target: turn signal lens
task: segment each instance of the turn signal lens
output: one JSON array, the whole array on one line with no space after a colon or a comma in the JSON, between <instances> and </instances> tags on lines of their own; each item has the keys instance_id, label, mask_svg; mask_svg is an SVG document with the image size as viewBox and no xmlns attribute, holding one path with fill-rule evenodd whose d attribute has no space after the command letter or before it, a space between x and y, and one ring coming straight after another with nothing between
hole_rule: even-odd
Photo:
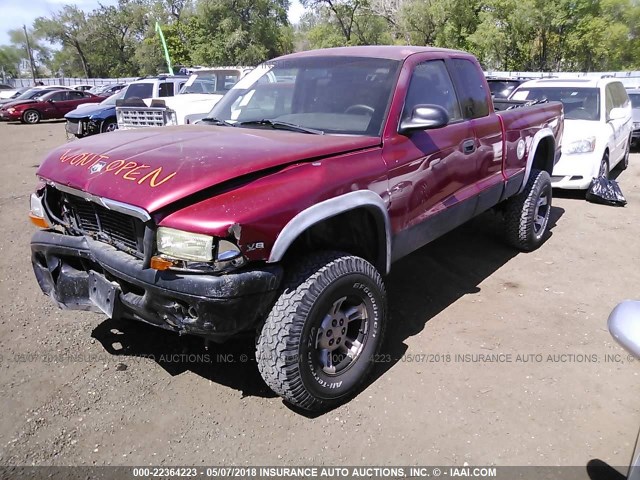
<instances>
[{"instance_id":1,"label":"turn signal lens","mask_svg":"<svg viewBox=\"0 0 640 480\"><path fill-rule=\"evenodd\" d=\"M157 270L161 271L166 270L172 267L175 264L171 261L166 259L159 256L155 256L151 258L150 265L151 268Z\"/></svg>"},{"instance_id":2,"label":"turn signal lens","mask_svg":"<svg viewBox=\"0 0 640 480\"><path fill-rule=\"evenodd\" d=\"M36 226L43 229L50 228L50 226L44 218L36 216L31 213L30 212L29 217L32 223Z\"/></svg>"}]
</instances>

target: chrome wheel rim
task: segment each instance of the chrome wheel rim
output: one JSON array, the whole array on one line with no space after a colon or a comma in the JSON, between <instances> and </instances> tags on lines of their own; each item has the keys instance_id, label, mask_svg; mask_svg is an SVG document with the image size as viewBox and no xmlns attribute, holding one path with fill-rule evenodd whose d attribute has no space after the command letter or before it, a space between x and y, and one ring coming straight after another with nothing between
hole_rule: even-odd
<instances>
[{"instance_id":1,"label":"chrome wheel rim","mask_svg":"<svg viewBox=\"0 0 640 480\"><path fill-rule=\"evenodd\" d=\"M369 317L366 306L362 300L345 296L335 301L323 319L316 337L315 346L319 363L324 373L328 375L338 375L349 369L358 359L362 353L367 338L369 326Z\"/></svg>"},{"instance_id":2,"label":"chrome wheel rim","mask_svg":"<svg viewBox=\"0 0 640 480\"><path fill-rule=\"evenodd\" d=\"M33 123L37 122L38 118L38 114L35 112L28 112L26 115L27 122L32 123Z\"/></svg>"},{"instance_id":3,"label":"chrome wheel rim","mask_svg":"<svg viewBox=\"0 0 640 480\"><path fill-rule=\"evenodd\" d=\"M105 132L111 132L116 130L117 128L117 123L112 123L108 124L105 130Z\"/></svg>"},{"instance_id":4,"label":"chrome wheel rim","mask_svg":"<svg viewBox=\"0 0 640 480\"><path fill-rule=\"evenodd\" d=\"M539 237L545 232L548 221L550 212L549 198L547 194L543 193L538 199L536 206L534 221L534 232L537 238Z\"/></svg>"}]
</instances>

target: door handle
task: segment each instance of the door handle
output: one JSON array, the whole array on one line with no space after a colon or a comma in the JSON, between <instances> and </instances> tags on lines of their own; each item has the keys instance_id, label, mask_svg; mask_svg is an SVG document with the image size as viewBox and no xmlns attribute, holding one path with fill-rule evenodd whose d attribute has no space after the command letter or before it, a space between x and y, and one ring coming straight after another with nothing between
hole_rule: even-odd
<instances>
[{"instance_id":1,"label":"door handle","mask_svg":"<svg viewBox=\"0 0 640 480\"><path fill-rule=\"evenodd\" d=\"M462 146L464 155L465 154L470 154L476 151L475 139L468 139L463 141Z\"/></svg>"}]
</instances>

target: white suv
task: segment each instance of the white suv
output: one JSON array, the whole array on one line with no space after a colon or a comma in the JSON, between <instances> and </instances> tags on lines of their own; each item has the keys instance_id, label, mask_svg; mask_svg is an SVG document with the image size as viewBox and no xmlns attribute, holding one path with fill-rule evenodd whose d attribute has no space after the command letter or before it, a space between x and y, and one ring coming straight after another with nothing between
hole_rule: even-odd
<instances>
[{"instance_id":1,"label":"white suv","mask_svg":"<svg viewBox=\"0 0 640 480\"><path fill-rule=\"evenodd\" d=\"M631 136L633 127L631 102L622 83L614 78L582 79L546 79L530 81L519 86L509 98L515 100L538 100L561 101L564 106L564 133L562 143L562 155L553 170L552 187L570 189L587 189L594 177L603 176L608 177L610 170L619 165L622 170L628 166Z\"/></svg>"}]
</instances>

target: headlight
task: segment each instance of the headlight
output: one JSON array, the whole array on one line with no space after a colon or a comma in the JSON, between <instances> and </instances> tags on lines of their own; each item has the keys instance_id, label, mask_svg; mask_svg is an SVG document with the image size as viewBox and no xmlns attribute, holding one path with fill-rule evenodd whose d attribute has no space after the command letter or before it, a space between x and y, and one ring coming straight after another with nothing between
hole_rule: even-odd
<instances>
[{"instance_id":1,"label":"headlight","mask_svg":"<svg viewBox=\"0 0 640 480\"><path fill-rule=\"evenodd\" d=\"M634 129L640 129L640 122L634 122Z\"/></svg>"},{"instance_id":2,"label":"headlight","mask_svg":"<svg viewBox=\"0 0 640 480\"><path fill-rule=\"evenodd\" d=\"M157 231L157 246L158 252L177 259L207 262L213 260L213 246L214 238L207 235L193 233L165 227L160 227Z\"/></svg>"},{"instance_id":3,"label":"headlight","mask_svg":"<svg viewBox=\"0 0 640 480\"><path fill-rule=\"evenodd\" d=\"M8 108L7 111L9 113L14 113L16 111L15 108Z\"/></svg>"},{"instance_id":4,"label":"headlight","mask_svg":"<svg viewBox=\"0 0 640 480\"><path fill-rule=\"evenodd\" d=\"M165 126L178 125L177 116L176 112L172 110L167 110L165 113Z\"/></svg>"},{"instance_id":5,"label":"headlight","mask_svg":"<svg viewBox=\"0 0 640 480\"><path fill-rule=\"evenodd\" d=\"M588 138L573 142L568 145L563 149L565 154L586 153L593 152L595 148L596 141L595 137L588 137Z\"/></svg>"},{"instance_id":6,"label":"headlight","mask_svg":"<svg viewBox=\"0 0 640 480\"><path fill-rule=\"evenodd\" d=\"M166 227L159 227L157 233L157 250L161 255L152 257L151 267L160 270L172 269L180 271L221 273L241 267L246 264L246 259L242 254L238 246L230 241L222 239L217 242L215 238L207 235L192 233Z\"/></svg>"}]
</instances>

